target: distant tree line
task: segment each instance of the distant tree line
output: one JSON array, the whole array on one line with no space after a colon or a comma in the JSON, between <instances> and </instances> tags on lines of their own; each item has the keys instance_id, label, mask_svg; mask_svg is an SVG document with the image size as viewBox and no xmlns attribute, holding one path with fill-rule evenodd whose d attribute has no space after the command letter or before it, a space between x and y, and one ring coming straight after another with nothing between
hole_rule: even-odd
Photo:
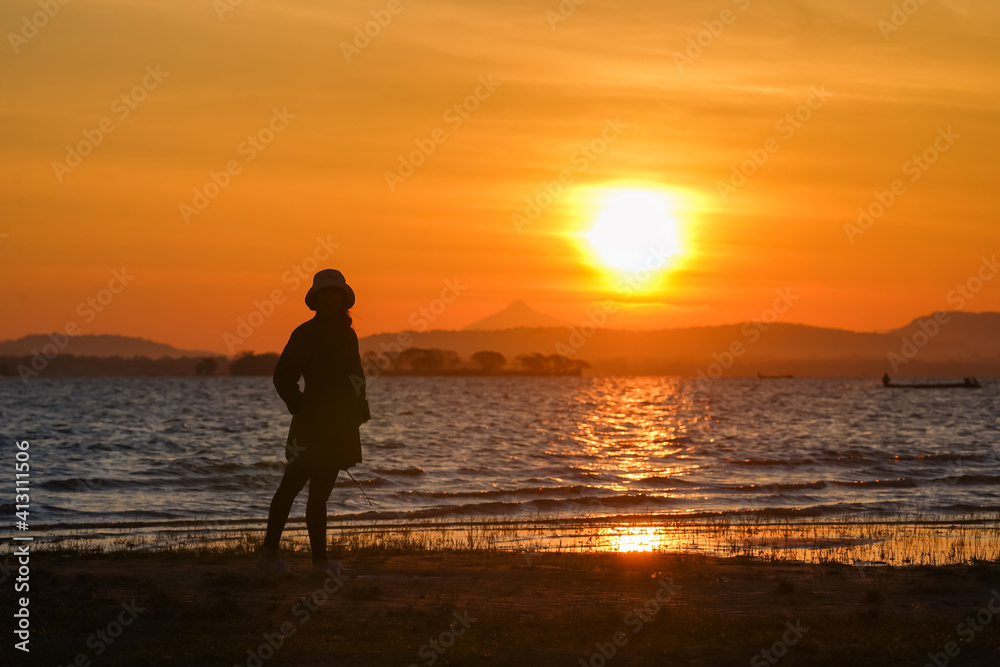
<instances>
[{"instance_id":1,"label":"distant tree line","mask_svg":"<svg viewBox=\"0 0 1000 667\"><path fill-rule=\"evenodd\" d=\"M271 375L278 355L273 353L257 354L246 352L232 359L223 356L207 357L165 357L154 359L148 357L94 356L85 356L69 354L58 354L50 358L39 355L0 355L0 376L31 377L117 376L134 377L222 376L229 375Z\"/></svg>"},{"instance_id":2,"label":"distant tree line","mask_svg":"<svg viewBox=\"0 0 1000 667\"><path fill-rule=\"evenodd\" d=\"M419 348L411 347L393 355L370 350L361 355L366 375L428 375L432 374L463 375L579 375L583 369L591 367L586 361L567 358L558 354L546 355L538 353L517 355L509 366L505 356L496 351L478 351L467 360L460 357L455 351L432 348Z\"/></svg>"},{"instance_id":3,"label":"distant tree line","mask_svg":"<svg viewBox=\"0 0 1000 667\"><path fill-rule=\"evenodd\" d=\"M244 352L234 358L221 356L207 357L150 358L146 357L105 357L58 354L53 357L0 355L0 376L49 377L120 376L132 377L223 376L272 376L279 354ZM577 375L590 365L585 361L566 358L560 355L520 354L511 363L497 351L478 351L468 359L463 359L455 351L432 348L408 348L396 355L383 355L373 351L366 352L362 358L366 374L424 375L429 374L479 375Z\"/></svg>"},{"instance_id":4,"label":"distant tree line","mask_svg":"<svg viewBox=\"0 0 1000 667\"><path fill-rule=\"evenodd\" d=\"M238 376L271 376L279 357L278 353L270 353L256 354L249 352L240 355L229 364L229 375Z\"/></svg>"}]
</instances>

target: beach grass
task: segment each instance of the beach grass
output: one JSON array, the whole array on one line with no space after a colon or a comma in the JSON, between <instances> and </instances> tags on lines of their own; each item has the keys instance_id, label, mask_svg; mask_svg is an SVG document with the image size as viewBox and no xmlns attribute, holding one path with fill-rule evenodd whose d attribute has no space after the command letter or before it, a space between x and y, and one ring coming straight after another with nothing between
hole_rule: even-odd
<instances>
[{"instance_id":1,"label":"beach grass","mask_svg":"<svg viewBox=\"0 0 1000 667\"><path fill-rule=\"evenodd\" d=\"M623 552L684 553L759 560L882 566L957 565L1000 561L1000 516L977 514L944 518L916 514L884 518L833 517L822 520L791 521L749 513L690 518L647 515L574 519L548 518L488 518L459 521L420 520L404 522L331 522L328 547L337 557L450 551L457 552L493 551L526 553L565 552L594 553ZM54 555L187 554L247 555L259 552L263 535L262 525L243 524L233 527L202 525L168 533L133 531L124 523L112 535L80 531L37 542L36 550ZM281 546L289 553L306 553L310 548L302 522L292 522L286 530Z\"/></svg>"}]
</instances>

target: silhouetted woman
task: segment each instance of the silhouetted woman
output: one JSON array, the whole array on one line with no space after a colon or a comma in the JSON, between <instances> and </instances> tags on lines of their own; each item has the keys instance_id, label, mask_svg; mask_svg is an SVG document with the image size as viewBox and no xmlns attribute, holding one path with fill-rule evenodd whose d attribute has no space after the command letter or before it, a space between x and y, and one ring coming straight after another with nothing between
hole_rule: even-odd
<instances>
[{"instance_id":1,"label":"silhouetted woman","mask_svg":"<svg viewBox=\"0 0 1000 667\"><path fill-rule=\"evenodd\" d=\"M355 304L355 295L339 270L327 269L317 272L305 297L306 306L316 311L315 317L294 329L275 367L272 383L292 415L285 451L287 463L283 477L270 505L268 524L262 552L257 562L258 568L275 575L287 575L290 570L288 564L278 558L280 538L295 497L309 481L306 520L313 561L313 572L324 572L331 568L351 576L353 572L326 558L326 505L339 472L362 461L359 426L371 418L357 337L348 310ZM299 391L299 377L305 378L304 391Z\"/></svg>"}]
</instances>

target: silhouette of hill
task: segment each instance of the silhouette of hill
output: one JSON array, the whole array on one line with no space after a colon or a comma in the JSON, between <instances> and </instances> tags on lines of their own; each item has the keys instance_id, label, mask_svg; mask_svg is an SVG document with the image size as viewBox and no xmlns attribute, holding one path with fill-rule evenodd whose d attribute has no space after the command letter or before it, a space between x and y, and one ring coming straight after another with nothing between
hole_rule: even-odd
<instances>
[{"instance_id":1,"label":"silhouette of hill","mask_svg":"<svg viewBox=\"0 0 1000 667\"><path fill-rule=\"evenodd\" d=\"M541 313L533 309L524 301L518 300L513 302L501 311L463 327L465 331L478 330L501 330L522 327L558 327L567 326L567 324L553 317Z\"/></svg>"},{"instance_id":2,"label":"silhouette of hill","mask_svg":"<svg viewBox=\"0 0 1000 667\"><path fill-rule=\"evenodd\" d=\"M934 324L937 316L947 320L933 336L923 350L929 357L970 356L980 355L987 356L995 355L1000 347L1000 313L991 312L973 313L961 311L944 311L917 319L905 326L890 332L890 335L911 337L919 331L927 332L934 331Z\"/></svg>"},{"instance_id":3,"label":"silhouette of hill","mask_svg":"<svg viewBox=\"0 0 1000 667\"><path fill-rule=\"evenodd\" d=\"M66 337L60 334L33 334L17 339L0 341L0 355L9 356L33 355L36 351L40 351L47 345L55 344L64 353L82 356L105 357L147 357L152 359L190 357L202 357L219 356L215 352L179 349L167 344L155 342L144 338L116 335L81 335Z\"/></svg>"},{"instance_id":4,"label":"silhouette of hill","mask_svg":"<svg viewBox=\"0 0 1000 667\"><path fill-rule=\"evenodd\" d=\"M403 339L410 342L406 347L447 349L465 357L486 349L511 357L532 352L559 353L572 358L586 358L594 373L713 374L754 376L758 373L818 376L880 376L887 371L898 376L1000 376L1000 314L955 312L935 330L926 316L894 331L880 333L851 331L796 324L751 322L729 325L636 331L632 330L598 329L582 323L571 327L522 327L500 330L475 330L384 333L361 338L362 354L369 350L386 354Z\"/></svg>"}]
</instances>

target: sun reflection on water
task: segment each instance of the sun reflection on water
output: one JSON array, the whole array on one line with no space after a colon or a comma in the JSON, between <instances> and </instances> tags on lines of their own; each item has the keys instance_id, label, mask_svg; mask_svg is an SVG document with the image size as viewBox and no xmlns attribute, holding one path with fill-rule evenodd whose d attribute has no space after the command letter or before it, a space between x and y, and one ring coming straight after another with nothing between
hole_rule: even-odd
<instances>
[{"instance_id":1,"label":"sun reflection on water","mask_svg":"<svg viewBox=\"0 0 1000 667\"><path fill-rule=\"evenodd\" d=\"M618 475L637 476L662 473L666 459L680 455L692 445L688 430L695 428L701 415L696 413L691 395L682 390L679 378L665 383L661 377L652 382L644 378L629 378L627 382L608 378L589 387L583 387L575 401L586 410L577 415L571 433L572 443L576 445L577 452L592 459L591 467L601 470L612 470Z\"/></svg>"},{"instance_id":2,"label":"sun reflection on water","mask_svg":"<svg viewBox=\"0 0 1000 667\"><path fill-rule=\"evenodd\" d=\"M653 527L618 526L609 529L609 534L607 538L608 550L620 552L650 552L656 550L661 550L665 548L665 535L658 533L657 529Z\"/></svg>"}]
</instances>

